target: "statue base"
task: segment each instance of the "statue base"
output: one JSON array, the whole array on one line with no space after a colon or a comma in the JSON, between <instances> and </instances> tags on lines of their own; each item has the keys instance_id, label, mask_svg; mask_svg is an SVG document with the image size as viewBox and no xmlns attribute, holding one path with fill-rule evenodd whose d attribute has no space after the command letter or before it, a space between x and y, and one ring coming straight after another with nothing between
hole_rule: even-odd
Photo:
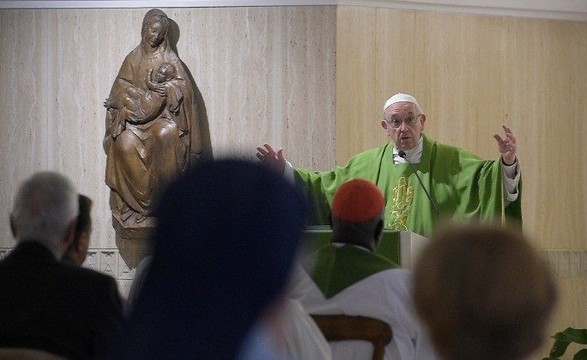
<instances>
[{"instance_id":1,"label":"statue base","mask_svg":"<svg viewBox=\"0 0 587 360\"><path fill-rule=\"evenodd\" d=\"M115 231L115 237L116 245L123 260L130 269L135 269L143 258L152 253L152 240L155 229L154 219L148 218L145 221L138 224L127 221L122 223L114 214L112 217L112 224Z\"/></svg>"}]
</instances>

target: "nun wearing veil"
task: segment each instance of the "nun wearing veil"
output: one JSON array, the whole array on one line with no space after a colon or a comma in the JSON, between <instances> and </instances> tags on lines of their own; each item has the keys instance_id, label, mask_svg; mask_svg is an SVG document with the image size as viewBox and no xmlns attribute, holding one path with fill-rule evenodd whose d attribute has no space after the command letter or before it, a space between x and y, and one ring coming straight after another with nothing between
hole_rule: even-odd
<instances>
[{"instance_id":1,"label":"nun wearing veil","mask_svg":"<svg viewBox=\"0 0 587 360\"><path fill-rule=\"evenodd\" d=\"M153 257L130 315L128 326L111 347L108 359L236 359L262 317L287 295L287 283L306 223L307 205L303 195L279 174L257 163L226 159L213 161L205 161L190 169L169 187L163 195L156 214L159 221L156 231Z\"/></svg>"}]
</instances>

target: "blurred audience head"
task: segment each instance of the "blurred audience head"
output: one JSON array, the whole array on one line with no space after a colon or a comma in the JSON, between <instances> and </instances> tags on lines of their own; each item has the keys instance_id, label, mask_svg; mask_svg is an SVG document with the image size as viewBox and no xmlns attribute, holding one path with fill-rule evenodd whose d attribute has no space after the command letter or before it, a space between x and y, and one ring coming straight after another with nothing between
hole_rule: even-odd
<instances>
[{"instance_id":1,"label":"blurred audience head","mask_svg":"<svg viewBox=\"0 0 587 360\"><path fill-rule=\"evenodd\" d=\"M68 261L76 265L82 265L86 258L89 246L92 227L91 214L92 200L85 195L79 194L78 197L78 210L77 223L75 229L75 233L73 241L68 248L64 255L63 259Z\"/></svg>"},{"instance_id":2,"label":"blurred audience head","mask_svg":"<svg viewBox=\"0 0 587 360\"><path fill-rule=\"evenodd\" d=\"M273 170L256 163L232 159L200 162L171 184L162 196L157 212L158 222L155 238L153 259L131 315L129 334L133 334L125 350L125 358L172 358L233 359L242 341L265 309L285 291L285 286L304 231L307 213L307 205L302 194Z\"/></svg>"},{"instance_id":3,"label":"blurred audience head","mask_svg":"<svg viewBox=\"0 0 587 360\"><path fill-rule=\"evenodd\" d=\"M332 241L339 243L348 243L361 246L369 249L374 250L381 237L383 228L384 200L382 192L372 183L366 180L359 179L355 179L342 184L338 189L333 198L332 205L332 216L331 220L332 230Z\"/></svg>"},{"instance_id":4,"label":"blurred audience head","mask_svg":"<svg viewBox=\"0 0 587 360\"><path fill-rule=\"evenodd\" d=\"M462 225L446 225L438 229L431 242L420 256L414 272L414 299L417 310L428 327L437 350L445 360L475 359L480 360L504 360L525 359L542 344L550 316L554 310L557 298L557 286L547 264L524 236L516 229L505 228L497 225L466 224Z\"/></svg>"},{"instance_id":5,"label":"blurred audience head","mask_svg":"<svg viewBox=\"0 0 587 360\"><path fill-rule=\"evenodd\" d=\"M78 201L76 189L68 178L58 173L49 171L36 173L22 183L16 195L10 217L12 233L18 241L34 241L42 243L54 251L60 258L73 239L78 211Z\"/></svg>"}]
</instances>

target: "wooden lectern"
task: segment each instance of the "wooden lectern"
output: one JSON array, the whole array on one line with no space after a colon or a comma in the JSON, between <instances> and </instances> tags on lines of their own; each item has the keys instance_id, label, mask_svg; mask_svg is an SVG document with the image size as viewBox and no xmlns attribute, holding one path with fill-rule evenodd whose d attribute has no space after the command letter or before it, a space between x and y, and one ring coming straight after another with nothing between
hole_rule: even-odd
<instances>
[{"instance_id":1,"label":"wooden lectern","mask_svg":"<svg viewBox=\"0 0 587 360\"><path fill-rule=\"evenodd\" d=\"M415 264L417 257L421 251L427 244L429 239L421 235L408 231L384 230L382 238L375 252L393 261L403 268L412 270ZM314 251L330 242L331 238L331 229L327 226L309 226L305 232L305 237L303 243L303 253L308 253Z\"/></svg>"}]
</instances>

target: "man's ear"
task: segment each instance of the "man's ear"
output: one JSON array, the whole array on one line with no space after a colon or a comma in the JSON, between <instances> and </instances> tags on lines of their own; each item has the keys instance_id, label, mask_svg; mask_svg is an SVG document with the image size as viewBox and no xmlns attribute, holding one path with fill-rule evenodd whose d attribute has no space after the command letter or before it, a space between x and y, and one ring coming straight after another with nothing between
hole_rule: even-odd
<instances>
[{"instance_id":1,"label":"man's ear","mask_svg":"<svg viewBox=\"0 0 587 360\"><path fill-rule=\"evenodd\" d=\"M383 219L380 219L377 224L376 229L375 227L374 239L376 239L376 245L381 239L381 237L383 233L384 223Z\"/></svg>"},{"instance_id":2,"label":"man's ear","mask_svg":"<svg viewBox=\"0 0 587 360\"><path fill-rule=\"evenodd\" d=\"M75 238L74 239L74 245L77 250L82 253L87 253L89 246L89 239L90 235L89 231L85 231L81 233ZM88 241L83 241L84 239Z\"/></svg>"},{"instance_id":3,"label":"man's ear","mask_svg":"<svg viewBox=\"0 0 587 360\"><path fill-rule=\"evenodd\" d=\"M74 242L75 238L77 222L77 217L72 220L71 221L67 227L66 232L65 232L62 245L63 245L63 251L64 251Z\"/></svg>"}]
</instances>

